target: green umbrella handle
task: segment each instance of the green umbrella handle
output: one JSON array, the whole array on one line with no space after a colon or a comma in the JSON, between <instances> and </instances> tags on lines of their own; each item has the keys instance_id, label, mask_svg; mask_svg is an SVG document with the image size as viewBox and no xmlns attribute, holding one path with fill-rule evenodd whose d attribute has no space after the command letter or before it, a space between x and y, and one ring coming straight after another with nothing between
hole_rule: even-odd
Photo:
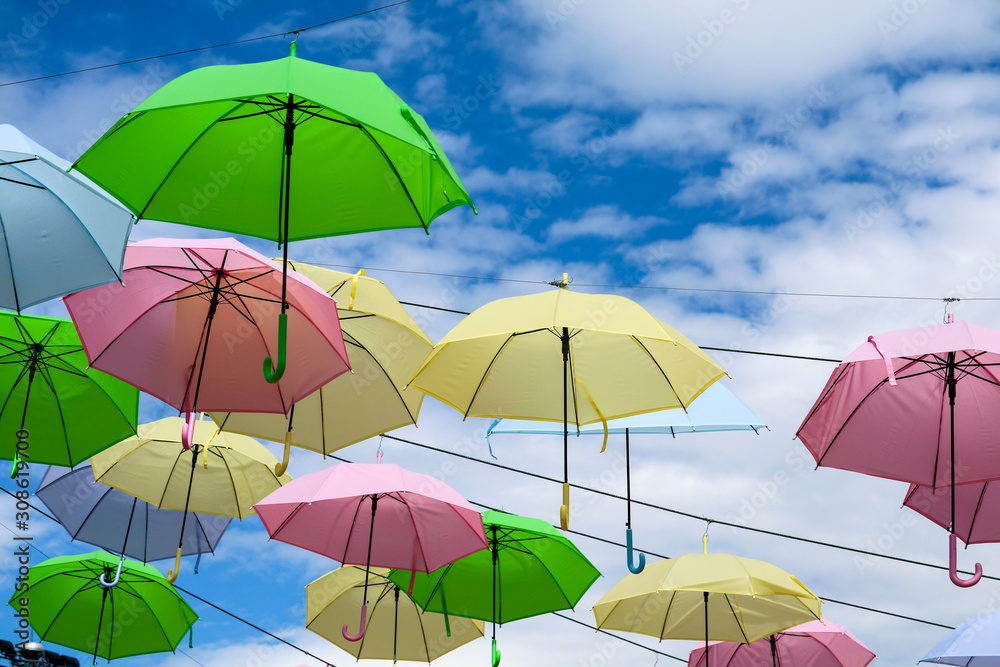
<instances>
[{"instance_id":1,"label":"green umbrella handle","mask_svg":"<svg viewBox=\"0 0 1000 667\"><path fill-rule=\"evenodd\" d=\"M283 460L279 463L275 464L274 473L277 477L281 477L286 471L290 458L290 450L292 433L289 429L286 433L284 441L284 447Z\"/></svg>"},{"instance_id":2,"label":"green umbrella handle","mask_svg":"<svg viewBox=\"0 0 1000 667\"><path fill-rule=\"evenodd\" d=\"M560 524L563 531L568 530L569 524L570 487L568 483L563 483L563 503L560 509Z\"/></svg>"},{"instance_id":3,"label":"green umbrella handle","mask_svg":"<svg viewBox=\"0 0 1000 667\"><path fill-rule=\"evenodd\" d=\"M284 312L279 315L278 327L278 341L277 364L272 370L272 358L269 356L265 358L263 366L264 375L267 381L272 384L278 382L281 378L285 370L286 362L287 328L287 316Z\"/></svg>"},{"instance_id":4,"label":"green umbrella handle","mask_svg":"<svg viewBox=\"0 0 1000 667\"><path fill-rule=\"evenodd\" d=\"M498 667L501 659L501 652L497 649L496 644L496 640L495 637L492 641L492 667Z\"/></svg>"},{"instance_id":5,"label":"green umbrella handle","mask_svg":"<svg viewBox=\"0 0 1000 667\"><path fill-rule=\"evenodd\" d=\"M179 575L180 563L181 556L182 552L182 547L179 546L176 553L174 568L170 570L168 570L167 577L168 582L173 583L176 581Z\"/></svg>"},{"instance_id":6,"label":"green umbrella handle","mask_svg":"<svg viewBox=\"0 0 1000 667\"><path fill-rule=\"evenodd\" d=\"M16 478L20 467L20 463L23 459L20 457L19 452L15 451L14 459L13 459L11 472L10 475L11 480Z\"/></svg>"}]
</instances>

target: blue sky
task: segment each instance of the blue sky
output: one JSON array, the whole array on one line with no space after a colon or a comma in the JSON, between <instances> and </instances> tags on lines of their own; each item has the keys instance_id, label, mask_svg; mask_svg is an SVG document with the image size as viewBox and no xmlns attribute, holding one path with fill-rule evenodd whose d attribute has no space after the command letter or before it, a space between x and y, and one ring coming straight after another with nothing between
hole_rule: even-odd
<instances>
[{"instance_id":1,"label":"blue sky","mask_svg":"<svg viewBox=\"0 0 1000 667\"><path fill-rule=\"evenodd\" d=\"M404 6L301 33L299 56L328 64L376 72L432 126L480 210L454 209L423 232L403 230L291 244L291 259L367 269L406 301L469 311L495 298L539 291L568 270L577 289L628 295L701 345L840 359L876 332L939 323L949 296L957 318L999 328L998 295L1000 80L997 75L1000 11L991 3L890 0L799 3L788 0L717 0L695 3L578 0L414 1ZM945 563L946 533L900 506L905 485L814 466L793 434L833 367L825 363L718 352L729 386L771 426L771 431L643 440L633 444L633 496L677 510L916 560ZM0 83L290 31L372 8L378 4L316 2L283 8L249 0L172 3L84 3L77 0L17 0L0 6ZM170 79L200 66L272 60L286 55L289 36L0 88L0 118L65 158L73 159L124 113ZM1000 586L992 580L960 591L939 571L713 525L709 548L771 561L792 572L821 596L953 626L1000 606ZM203 559L199 576L186 565L179 584L340 666L352 659L303 629L304 586L336 564L267 540L258 521L231 527L217 556ZM505 625L499 633L506 665L652 664L656 656L552 616ZM387 459L426 473L437 473L472 500L557 522L559 487L386 440ZM127 659L128 665L315 665L312 660L197 602L196 646L174 656ZM830 602L825 615L849 627L879 655L878 665L912 665L946 630ZM462 421L455 411L427 398L417 428L400 430L400 436L486 459L483 420ZM638 546L671 556L699 549L706 522L645 510L632 512ZM562 469L557 445L542 436L493 442L501 463L555 477ZM573 453L571 479L622 493L619 442L603 455L583 444ZM619 502L580 492L574 529L621 541L624 509ZM622 550L578 536L577 543L605 575L577 607L576 618L592 623L591 604L625 573ZM50 555L88 550L37 518L37 544ZM413 314L435 341L459 320L457 315L414 307ZM209 235L202 231L142 220L132 237ZM961 564L982 561L988 574L1000 574L996 547L980 544L960 554ZM488 660L489 644L479 641L440 660L445 666ZM325 462L304 452L292 457L292 475L320 468ZM376 440L343 451L349 460L373 461ZM796 296L803 293L927 297L922 300ZM143 420L170 414L151 399L143 403ZM666 641L657 649L685 657L690 643ZM668 290L664 287L754 291L762 294ZM242 239L265 253L276 254L274 243ZM57 301L33 310L63 314ZM2 560L8 584L12 558Z\"/></svg>"}]
</instances>

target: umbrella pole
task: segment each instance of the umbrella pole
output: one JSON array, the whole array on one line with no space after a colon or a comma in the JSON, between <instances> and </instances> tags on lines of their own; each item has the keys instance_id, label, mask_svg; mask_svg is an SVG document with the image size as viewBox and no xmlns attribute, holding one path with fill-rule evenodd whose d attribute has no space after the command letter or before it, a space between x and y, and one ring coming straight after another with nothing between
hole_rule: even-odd
<instances>
[{"instance_id":1,"label":"umbrella pole","mask_svg":"<svg viewBox=\"0 0 1000 667\"><path fill-rule=\"evenodd\" d=\"M645 564L645 554L639 552L638 565L633 565L633 547L631 523L630 469L629 435L629 429L625 428L626 465L627 508L626 536L627 558L628 570L634 574L638 574L643 571Z\"/></svg>"},{"instance_id":2,"label":"umbrella pole","mask_svg":"<svg viewBox=\"0 0 1000 667\"><path fill-rule=\"evenodd\" d=\"M194 473L197 462L197 447L192 447L192 462L189 480L189 484L186 497L184 512L182 516L182 522L178 546L175 559L175 565L173 570L168 570L168 574L167 578L169 582L173 583L179 575L180 560L182 552L184 531L186 527L186 519L188 511Z\"/></svg>"},{"instance_id":3,"label":"umbrella pole","mask_svg":"<svg viewBox=\"0 0 1000 667\"><path fill-rule=\"evenodd\" d=\"M207 357L207 352L214 316L217 310L220 299L224 262L217 271L215 283L210 300L204 339L204 343L201 347L201 360L198 366L197 377L191 408L187 414L186 423L182 428L182 444L186 450L192 448L194 432L194 414L196 410L200 393L200 386Z\"/></svg>"},{"instance_id":4,"label":"umbrella pole","mask_svg":"<svg viewBox=\"0 0 1000 667\"><path fill-rule=\"evenodd\" d=\"M705 591L703 592L704 598L704 607L705 629L705 647L706 667L709 667L709 633L708 624L709 620L708 611L709 592Z\"/></svg>"},{"instance_id":5,"label":"umbrella pole","mask_svg":"<svg viewBox=\"0 0 1000 667\"><path fill-rule=\"evenodd\" d=\"M772 663L772 667L778 667L778 662L776 644L776 636L772 634L769 638L770 648L771 646Z\"/></svg>"},{"instance_id":6,"label":"umbrella pole","mask_svg":"<svg viewBox=\"0 0 1000 667\"><path fill-rule=\"evenodd\" d=\"M370 569L371 552L373 537L378 495L376 494L371 494L372 502L372 507L368 549L366 563L364 590L359 632L357 635L350 635L346 623L342 629L342 634L344 638L350 641L358 641L364 636L366 619L367 605L367 592Z\"/></svg>"},{"instance_id":7,"label":"umbrella pole","mask_svg":"<svg viewBox=\"0 0 1000 667\"><path fill-rule=\"evenodd\" d=\"M983 571L980 563L976 563L974 575L966 580L959 578L957 570L957 550L956 519L955 450L955 404L957 389L957 380L955 376L955 352L948 352L946 382L948 386L950 417L950 461L951 469L950 473L951 516L949 543L949 574L952 581L958 587L971 587L980 581Z\"/></svg>"},{"instance_id":8,"label":"umbrella pole","mask_svg":"<svg viewBox=\"0 0 1000 667\"><path fill-rule=\"evenodd\" d=\"M25 399L20 428L16 435L24 432L24 428L26 421L26 416L32 383L37 369L38 358L43 348L42 344L37 343L33 343L31 355L29 362L29 373ZM10 477L15 479L20 468L20 462L23 460L17 447L15 445L15 449ZM18 442L23 441L18 435Z\"/></svg>"},{"instance_id":9,"label":"umbrella pole","mask_svg":"<svg viewBox=\"0 0 1000 667\"><path fill-rule=\"evenodd\" d=\"M93 667L97 667L98 648L100 643L100 634L102 625L104 608L109 589L106 587L102 587L102 602L99 616L97 632L95 638L95 645L93 659ZM102 573L102 579L105 574Z\"/></svg>"},{"instance_id":10,"label":"umbrella pole","mask_svg":"<svg viewBox=\"0 0 1000 667\"><path fill-rule=\"evenodd\" d=\"M498 548L497 531L497 527L495 524L491 526L491 545L493 573L492 600L492 642L491 661L492 667L498 667L501 659L501 653L496 646L497 603Z\"/></svg>"},{"instance_id":11,"label":"umbrella pole","mask_svg":"<svg viewBox=\"0 0 1000 667\"><path fill-rule=\"evenodd\" d=\"M127 526L121 552L121 556L115 577L111 582L107 581L105 577L105 572L100 575L100 582L106 589L117 585L120 579L122 568L125 558L125 552L138 498L134 498L129 520Z\"/></svg>"},{"instance_id":12,"label":"umbrella pole","mask_svg":"<svg viewBox=\"0 0 1000 667\"><path fill-rule=\"evenodd\" d=\"M393 650L393 664L395 665L397 661L397 643L398 621L398 604L400 591L398 586L394 586L394 595L395 599L394 614Z\"/></svg>"},{"instance_id":13,"label":"umbrella pole","mask_svg":"<svg viewBox=\"0 0 1000 667\"><path fill-rule=\"evenodd\" d=\"M563 363L563 383L564 403L563 407L564 423L564 472L563 495L563 504L560 509L560 521L562 530L568 530L569 522L569 493L568 470L568 391L567 386L570 348L568 328L563 326L561 336Z\"/></svg>"}]
</instances>

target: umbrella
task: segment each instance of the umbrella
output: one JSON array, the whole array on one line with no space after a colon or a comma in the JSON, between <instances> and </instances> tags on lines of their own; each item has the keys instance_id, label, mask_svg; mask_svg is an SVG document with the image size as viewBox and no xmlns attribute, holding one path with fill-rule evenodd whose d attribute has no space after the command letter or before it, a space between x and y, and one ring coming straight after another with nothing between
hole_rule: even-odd
<instances>
[{"instance_id":1,"label":"umbrella","mask_svg":"<svg viewBox=\"0 0 1000 667\"><path fill-rule=\"evenodd\" d=\"M178 441L181 418L171 417L138 426L138 434L103 451L91 459L95 479L163 509L183 510L174 567L167 575L172 582L177 578L184 542L186 520L191 512L243 519L254 514L253 504L291 479L288 475L276 477L273 470L277 461L263 445L246 436L222 433L210 422L198 419L193 430L193 442L189 457Z\"/></svg>"},{"instance_id":2,"label":"umbrella","mask_svg":"<svg viewBox=\"0 0 1000 667\"><path fill-rule=\"evenodd\" d=\"M270 537L334 559L343 563L431 572L487 546L481 515L460 495L437 478L408 471L392 464L340 464L302 476L256 503L255 508ZM367 588L366 584L360 634L348 636L347 625L343 627L343 637L356 641L364 635L367 606Z\"/></svg>"},{"instance_id":3,"label":"umbrella","mask_svg":"<svg viewBox=\"0 0 1000 667\"><path fill-rule=\"evenodd\" d=\"M287 413L291 405L349 369L335 304L324 291L300 276L293 276L284 297L279 265L232 239L191 240L153 239L129 245L125 260L125 283L102 286L70 295L63 299L78 328L92 366L124 379L186 414L189 433L197 411L228 410ZM275 349L280 333L268 316L285 297L290 305L290 334L296 345L287 360L289 377L277 383L268 383L245 362ZM107 305L98 312L86 308L91 299Z\"/></svg>"},{"instance_id":4,"label":"umbrella","mask_svg":"<svg viewBox=\"0 0 1000 667\"><path fill-rule=\"evenodd\" d=\"M565 274L559 290L492 301L467 316L438 342L409 384L460 410L464 416L545 420L562 423L564 438L564 480L560 524L566 530L569 522L568 440L569 424L582 425L663 409L685 407L726 372L679 332L659 321L632 300L619 296L570 292Z\"/></svg>"},{"instance_id":5,"label":"umbrella","mask_svg":"<svg viewBox=\"0 0 1000 667\"><path fill-rule=\"evenodd\" d=\"M500 653L496 647L496 625L573 607L601 574L575 545L553 526L541 520L495 511L485 511L483 521L490 548L468 556L426 575L400 570L390 572L389 579L398 585L412 587L411 596L423 609L449 615L491 621L493 625L492 662L495 667L500 663Z\"/></svg>"},{"instance_id":6,"label":"umbrella","mask_svg":"<svg viewBox=\"0 0 1000 667\"><path fill-rule=\"evenodd\" d=\"M955 534L967 544L1000 542L1000 483L989 482L954 485L956 507L955 518ZM910 508L947 530L950 526L952 504L951 487L935 489L927 486L911 485L907 492L903 505Z\"/></svg>"},{"instance_id":7,"label":"umbrella","mask_svg":"<svg viewBox=\"0 0 1000 667\"><path fill-rule=\"evenodd\" d=\"M1000 664L1000 613L990 613L969 620L948 634L918 661L967 667L995 667Z\"/></svg>"},{"instance_id":8,"label":"umbrella","mask_svg":"<svg viewBox=\"0 0 1000 667\"><path fill-rule=\"evenodd\" d=\"M821 619L821 600L793 576L768 562L721 553L707 553L707 534L702 553L692 553L649 564L641 574L629 574L608 591L593 607L598 628L635 632L664 639L704 640L707 646L710 639L749 643L801 623Z\"/></svg>"},{"instance_id":9,"label":"umbrella","mask_svg":"<svg viewBox=\"0 0 1000 667\"><path fill-rule=\"evenodd\" d=\"M1000 362L1000 332L960 321L947 324L890 332L871 337L836 368L796 434L821 466L833 467L937 488L962 483L981 482L1000 477L1000 464L995 436L1000 427L1000 378L994 370ZM979 563L971 580L959 579L954 558L951 559L951 579L956 585L971 586L978 582L982 571ZM950 523L952 555L954 551L956 522L953 512Z\"/></svg>"},{"instance_id":10,"label":"umbrella","mask_svg":"<svg viewBox=\"0 0 1000 667\"><path fill-rule=\"evenodd\" d=\"M0 125L0 226L5 250L0 257L0 307L20 311L25 308L75 291L121 279L123 255L133 220L130 212L75 173L67 173L70 164L28 138L11 125Z\"/></svg>"},{"instance_id":11,"label":"umbrella","mask_svg":"<svg viewBox=\"0 0 1000 667\"><path fill-rule=\"evenodd\" d=\"M342 69L296 58L297 44L292 42L288 58L261 63L200 68L171 81L122 118L76 161L75 167L116 196L138 216L278 240L287 259L288 242L349 233L413 227L426 230L434 219L454 207L472 202L423 117L413 111L374 74ZM272 380L281 377L283 350L279 348L278 367L266 371Z\"/></svg>"},{"instance_id":12,"label":"umbrella","mask_svg":"<svg viewBox=\"0 0 1000 667\"><path fill-rule=\"evenodd\" d=\"M14 461L12 477L16 475L21 459L35 463L74 465L136 431L139 390L116 378L89 367L86 354L73 323L67 319L0 312L0 391L2 402L0 409L0 432L17 435L16 443L7 438L0 458Z\"/></svg>"},{"instance_id":13,"label":"umbrella","mask_svg":"<svg viewBox=\"0 0 1000 667\"><path fill-rule=\"evenodd\" d=\"M53 466L46 471L35 493L73 539L144 562L174 557L178 535L185 520L183 511L163 509L105 484L95 482L92 468L88 462L73 469ZM191 513L182 540L184 548L182 555L198 555L213 552L231 521L230 517Z\"/></svg>"},{"instance_id":14,"label":"umbrella","mask_svg":"<svg viewBox=\"0 0 1000 667\"><path fill-rule=\"evenodd\" d=\"M384 659L422 661L428 662L484 635L483 621L461 618L448 619L442 614L422 611L412 599L395 584L386 579L389 570L372 567L367 576L363 567L346 565L323 576L307 585L307 629L332 642L358 659ZM375 590L364 638L357 643L344 640L341 627L345 620L363 601L365 583Z\"/></svg>"},{"instance_id":15,"label":"umbrella","mask_svg":"<svg viewBox=\"0 0 1000 667\"><path fill-rule=\"evenodd\" d=\"M81 555L52 558L30 568L25 585L17 589L8 604L29 620L30 625L41 639L93 654L95 666L98 656L110 659L174 650L199 617L158 571L151 566L129 560L121 570L116 585L109 586L102 583L119 565L117 556L99 551Z\"/></svg>"},{"instance_id":16,"label":"umbrella","mask_svg":"<svg viewBox=\"0 0 1000 667\"><path fill-rule=\"evenodd\" d=\"M325 455L378 434L416 422L423 397L422 391L404 388L406 383L431 349L432 343L383 282L366 277L363 270L353 275L299 263L288 262L291 268L313 281L338 301L338 312L352 373L339 376L293 406L288 416L262 413L210 413L223 430L286 443L283 466L287 466L290 444Z\"/></svg>"},{"instance_id":17,"label":"umbrella","mask_svg":"<svg viewBox=\"0 0 1000 667\"><path fill-rule=\"evenodd\" d=\"M628 569L636 575L643 570L646 554L639 553L638 565L633 563L632 531L631 527L629 441L630 434L669 434L674 437L680 433L714 432L744 430L752 430L756 433L767 427L740 399L721 383L716 382L708 387L686 410L662 410L608 421L605 425L592 424L576 428L575 435L625 434L627 507L626 537ZM487 432L487 440L492 434L503 433L549 434L562 433L555 423L497 419Z\"/></svg>"},{"instance_id":18,"label":"umbrella","mask_svg":"<svg viewBox=\"0 0 1000 667\"><path fill-rule=\"evenodd\" d=\"M757 667L771 663L773 667L797 665L812 667L866 667L876 656L846 627L826 619L820 621L814 620L773 634L750 643L724 642L709 642L707 649L702 646L691 651L688 661L688 667L704 667L707 663L706 654L714 663L734 667Z\"/></svg>"}]
</instances>

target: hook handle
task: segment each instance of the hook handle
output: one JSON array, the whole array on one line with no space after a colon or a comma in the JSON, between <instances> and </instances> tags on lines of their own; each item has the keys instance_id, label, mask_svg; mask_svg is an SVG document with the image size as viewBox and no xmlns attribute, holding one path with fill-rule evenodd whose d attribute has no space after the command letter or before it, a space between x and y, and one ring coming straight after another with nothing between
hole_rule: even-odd
<instances>
[{"instance_id":1,"label":"hook handle","mask_svg":"<svg viewBox=\"0 0 1000 667\"><path fill-rule=\"evenodd\" d=\"M292 432L289 429L286 433L284 441L284 449L283 458L281 462L275 464L274 471L276 477L280 477L285 474L290 458L290 452Z\"/></svg>"},{"instance_id":2,"label":"hook handle","mask_svg":"<svg viewBox=\"0 0 1000 667\"><path fill-rule=\"evenodd\" d=\"M638 553L638 565L633 565L633 561L634 553L633 548L632 529L627 527L626 532L627 556L627 562L629 571L634 574L638 574L642 572L646 561L644 553Z\"/></svg>"},{"instance_id":3,"label":"hook handle","mask_svg":"<svg viewBox=\"0 0 1000 667\"><path fill-rule=\"evenodd\" d=\"M287 333L287 314L283 312L279 314L278 327L278 341L277 364L272 370L272 358L269 356L264 359L263 369L265 379L272 384L278 382L284 374L286 363Z\"/></svg>"},{"instance_id":4,"label":"hook handle","mask_svg":"<svg viewBox=\"0 0 1000 667\"><path fill-rule=\"evenodd\" d=\"M493 638L492 643L492 667L496 667L500 664L501 658L501 652L497 649L496 644L496 640L497 639Z\"/></svg>"},{"instance_id":5,"label":"hook handle","mask_svg":"<svg viewBox=\"0 0 1000 667\"><path fill-rule=\"evenodd\" d=\"M981 564L977 562L975 565L975 572L972 577L966 580L961 579L957 571L957 535L951 533L949 537L949 575L951 580L954 585L965 588L976 585L980 580L983 574L983 570Z\"/></svg>"},{"instance_id":6,"label":"hook handle","mask_svg":"<svg viewBox=\"0 0 1000 667\"><path fill-rule=\"evenodd\" d=\"M16 478L20 468L20 464L23 459L20 456L19 452L15 451L14 457L11 470L10 476L11 480Z\"/></svg>"},{"instance_id":7,"label":"hook handle","mask_svg":"<svg viewBox=\"0 0 1000 667\"><path fill-rule=\"evenodd\" d=\"M342 629L342 636L349 641L355 642L361 640L365 632L366 618L367 604L363 604L361 612L360 625L359 634L352 636L348 631L348 626L345 624Z\"/></svg>"},{"instance_id":8,"label":"hook handle","mask_svg":"<svg viewBox=\"0 0 1000 667\"><path fill-rule=\"evenodd\" d=\"M560 509L560 525L562 530L564 531L568 530L569 524L570 487L568 483L563 483L563 503Z\"/></svg>"},{"instance_id":9,"label":"hook handle","mask_svg":"<svg viewBox=\"0 0 1000 667\"><path fill-rule=\"evenodd\" d=\"M180 563L181 556L182 552L182 547L179 546L176 553L174 568L170 570L168 570L167 577L168 582L173 583L176 581L179 575Z\"/></svg>"},{"instance_id":10,"label":"hook handle","mask_svg":"<svg viewBox=\"0 0 1000 667\"><path fill-rule=\"evenodd\" d=\"M191 449L193 442L193 438L195 427L196 413L191 411L186 413L185 422L182 426L181 433L181 441L183 446L186 451Z\"/></svg>"},{"instance_id":11,"label":"hook handle","mask_svg":"<svg viewBox=\"0 0 1000 667\"><path fill-rule=\"evenodd\" d=\"M105 573L102 573L99 578L100 584L105 588L111 588L115 586L119 583L120 578L124 560L124 555L118 565L114 579L109 583L105 578Z\"/></svg>"}]
</instances>

